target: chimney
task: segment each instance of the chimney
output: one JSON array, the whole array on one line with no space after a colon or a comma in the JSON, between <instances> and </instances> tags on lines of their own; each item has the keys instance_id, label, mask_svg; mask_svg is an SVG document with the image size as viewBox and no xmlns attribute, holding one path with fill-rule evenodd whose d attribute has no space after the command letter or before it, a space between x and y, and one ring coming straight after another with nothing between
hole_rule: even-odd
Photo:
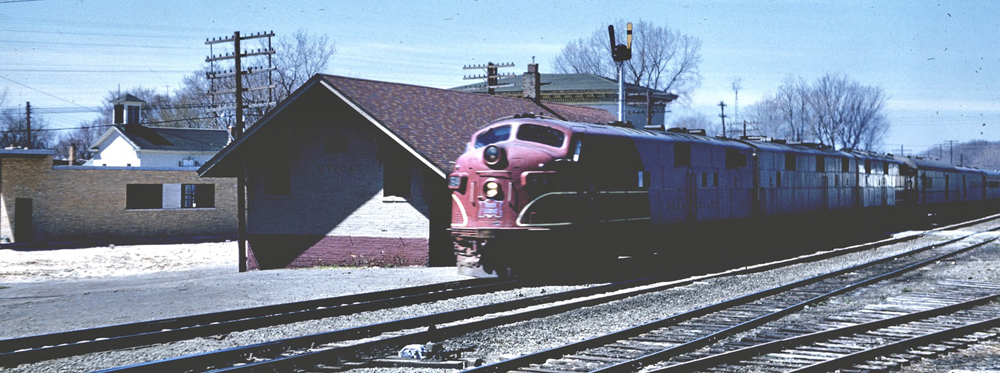
<instances>
[{"instance_id":1,"label":"chimney","mask_svg":"<svg viewBox=\"0 0 1000 373\"><path fill-rule=\"evenodd\" d=\"M71 166L75 165L76 157L76 149L77 151L75 144L70 144L69 147L68 161L68 165Z\"/></svg>"},{"instance_id":2,"label":"chimney","mask_svg":"<svg viewBox=\"0 0 1000 373\"><path fill-rule=\"evenodd\" d=\"M528 64L528 71L523 76L523 80L522 84L523 88L523 98L532 100L538 102L540 99L540 91L541 81L537 63Z\"/></svg>"}]
</instances>

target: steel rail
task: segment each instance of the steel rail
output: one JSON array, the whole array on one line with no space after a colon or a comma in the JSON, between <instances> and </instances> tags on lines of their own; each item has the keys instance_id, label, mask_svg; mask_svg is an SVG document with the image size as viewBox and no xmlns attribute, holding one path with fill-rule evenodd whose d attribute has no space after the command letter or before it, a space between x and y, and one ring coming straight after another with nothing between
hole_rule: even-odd
<instances>
[{"instance_id":1,"label":"steel rail","mask_svg":"<svg viewBox=\"0 0 1000 373\"><path fill-rule=\"evenodd\" d=\"M672 325L733 307L796 288L855 271L860 268L876 265L957 242L979 233L971 233L960 237L933 244L895 255L798 281L763 291L746 295L711 305L631 328L527 355L470 369L463 372L489 372L493 373L509 371L535 363L540 363L549 359L561 357L570 353L606 345L615 341L640 335L649 331ZM639 361L624 363L629 366L646 364L650 361L659 361L661 357L655 355L641 357ZM707 344L725 335L718 334L706 339L698 340L698 343ZM942 258L941 256L922 262L921 266L929 264ZM614 366L610 371L629 370L626 366ZM995 238L964 249L969 250L995 240ZM813 299L796 305L801 308L818 300ZM688 347L693 350L698 348L693 344ZM943 256L955 255L960 252L953 252ZM758 321L765 322L766 318Z\"/></svg>"},{"instance_id":2,"label":"steel rail","mask_svg":"<svg viewBox=\"0 0 1000 373\"><path fill-rule=\"evenodd\" d=\"M659 373L688 372L705 369L727 363L748 359L752 357L786 349L796 346L807 345L813 343L915 321L953 313L991 302L1000 298L1000 294L995 294L942 307L921 311L899 316L830 330L820 331L730 351L647 371ZM873 356L886 354L867 351L844 356L840 366L847 365L849 360L858 361L867 359ZM831 370L837 368L837 363L831 362L824 362L822 366L818 365L800 368L804 371ZM998 318L992 321L997 322Z\"/></svg>"},{"instance_id":3,"label":"steel rail","mask_svg":"<svg viewBox=\"0 0 1000 373\"><path fill-rule=\"evenodd\" d=\"M360 312L408 305L466 295L510 289L519 285L516 281L474 280L464 280L435 284L273 305L124 324L2 340L0 344L0 366L10 366L88 353L194 338L262 327Z\"/></svg>"},{"instance_id":4,"label":"steel rail","mask_svg":"<svg viewBox=\"0 0 1000 373\"><path fill-rule=\"evenodd\" d=\"M280 348L272 348L265 352L275 357L266 361L250 362L236 366L221 368L209 371L214 373L225 372L285 371L291 369L307 368L318 364L335 365L361 360L359 354L375 355L389 353L407 344L443 340L449 337L510 323L537 318L627 297L635 294L622 293L604 297L595 297L579 302L568 303L512 315L503 316L446 327L438 327L431 330L353 345L303 353L292 356L277 356L287 350L287 346ZM905 253L869 262L869 265L890 261L903 256L932 249L966 238L970 235L931 245ZM858 269L850 268L822 276L824 278L840 275ZM761 298L769 294L757 293L747 297ZM703 309L694 311L690 314L710 312ZM803 282L815 282L822 279L808 279ZM137 371L150 368L147 364ZM780 288L790 288L789 284ZM934 259L940 261L940 255ZM468 371L478 371L474 368ZM954 252L949 255L958 254Z\"/></svg>"},{"instance_id":5,"label":"steel rail","mask_svg":"<svg viewBox=\"0 0 1000 373\"><path fill-rule=\"evenodd\" d=\"M682 286L689 283L707 278L717 277L736 274L757 272L793 263L799 263L820 260L829 257L858 251L881 245L885 245L913 240L923 236L930 232L948 229L955 227L970 225L989 220L1000 216L1000 213L998 215L987 217L972 221L939 228L912 235L887 239L871 243L849 247L841 249L807 255L801 257L788 259L782 261L738 269L716 274L703 276L669 285L665 287ZM211 355L217 353L228 354L232 355L233 351L225 350L200 355ZM170 362L176 360L184 360L184 358L178 358L161 361L162 362ZM281 307L287 305L277 305L273 307ZM106 371L118 371L120 370L111 369ZM663 281L661 280L652 280L649 282ZM139 364L136 366L144 366L147 364ZM204 360L204 358L200 359L196 358L193 360ZM265 347L265 351L272 347ZM282 341L277 341L278 344L282 344ZM458 295L453 292L451 296ZM392 291L381 292L387 293ZM330 333L337 333L338 331ZM267 345L268 343L260 345ZM283 347L286 349L290 347Z\"/></svg>"},{"instance_id":6,"label":"steel rail","mask_svg":"<svg viewBox=\"0 0 1000 373\"><path fill-rule=\"evenodd\" d=\"M902 275L916 269L955 255L977 248L997 240L997 237L906 266L902 268L850 284L837 290L820 295L779 310L713 333L707 336L693 340L687 343L657 352L645 355L639 358L593 371L602 373L619 372L632 372L656 362L663 361L670 357L691 352L726 337L753 329L767 322L775 320L801 310L807 306L867 285Z\"/></svg>"}]
</instances>

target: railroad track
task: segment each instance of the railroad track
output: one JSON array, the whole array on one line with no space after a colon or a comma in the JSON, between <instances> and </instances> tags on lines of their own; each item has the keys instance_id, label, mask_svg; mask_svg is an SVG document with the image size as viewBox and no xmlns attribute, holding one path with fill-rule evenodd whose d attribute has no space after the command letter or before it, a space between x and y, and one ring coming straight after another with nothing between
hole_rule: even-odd
<instances>
[{"instance_id":1,"label":"railroad track","mask_svg":"<svg viewBox=\"0 0 1000 373\"><path fill-rule=\"evenodd\" d=\"M376 359L395 353L403 346L431 341L440 342L452 337L501 325L533 319L647 293L659 291L700 281L704 278L656 284L659 278L628 281L472 308L305 336L234 348L192 356L110 369L101 372L190 371L234 372L334 370L363 366ZM672 319L676 321L704 315L764 298L772 300L787 297L783 302L794 305L784 312L774 312L750 323L743 323L744 328L787 314L812 302L902 273L990 242L986 241L957 250L946 246L974 235L970 234L894 256L737 299L719 306L707 307ZM492 365L481 368L485 371L503 371ZM758 310L774 311L765 306L757 306ZM737 318L737 313L729 313L726 317ZM647 361L640 361L639 366L649 365ZM755 312L750 309L742 309L738 312ZM701 347L691 343L688 348ZM635 364L626 359L624 364ZM729 334L719 334L716 339Z\"/></svg>"},{"instance_id":2,"label":"railroad track","mask_svg":"<svg viewBox=\"0 0 1000 373\"><path fill-rule=\"evenodd\" d=\"M244 309L141 322L0 340L0 366L8 367L45 360L102 351L147 345L221 334L269 326L402 306L473 294L482 294L514 288L520 285L515 281L465 280L414 287Z\"/></svg>"},{"instance_id":3,"label":"railroad track","mask_svg":"<svg viewBox=\"0 0 1000 373\"><path fill-rule=\"evenodd\" d=\"M391 350L416 341L441 340L448 336L507 323L553 314L580 307L685 285L710 278L762 271L791 264L815 261L838 255L915 239L923 234L915 234L813 255L652 286L648 285L667 280L661 276L617 283L448 313L415 318L225 350L200 355L106 370L111 371L143 371L148 368L167 367L172 370L206 370L229 365L266 364L284 364L284 358L295 350L306 351L307 358L313 352L332 349L348 352L334 361L365 360L370 354L361 351ZM479 281L461 281L442 284L223 312L18 338L0 341L0 366L9 366L56 358L220 334L287 323L431 301L447 298L494 291L516 287L513 282ZM496 312L589 296L613 291L617 293L524 313L485 320L441 331L438 325ZM402 337L366 346L344 342L359 338L376 338L383 333L395 333ZM955 229L1000 217L998 215L935 230ZM404 332L408 328L424 328L435 326L425 334ZM212 359L227 361L219 364Z\"/></svg>"},{"instance_id":4,"label":"railroad track","mask_svg":"<svg viewBox=\"0 0 1000 373\"><path fill-rule=\"evenodd\" d=\"M786 325L753 337L749 340L741 340L715 347L704 356L648 368L643 371L660 373L701 371L726 372L744 372L749 370L760 372L886 371L926 358L932 357L1000 336L1000 285L976 283L945 284L946 290L920 294L909 294L889 299L886 303L871 305L860 311L826 318L818 323Z\"/></svg>"},{"instance_id":5,"label":"railroad track","mask_svg":"<svg viewBox=\"0 0 1000 373\"><path fill-rule=\"evenodd\" d=\"M969 235L898 255L829 273L764 291L735 298L632 328L567 345L472 369L466 372L523 372L542 373L565 372L634 372L654 364L684 356L725 338L757 328L767 323L799 311L810 305L864 286L891 279L921 267L995 241L995 237L957 248L952 245L973 235Z\"/></svg>"}]
</instances>

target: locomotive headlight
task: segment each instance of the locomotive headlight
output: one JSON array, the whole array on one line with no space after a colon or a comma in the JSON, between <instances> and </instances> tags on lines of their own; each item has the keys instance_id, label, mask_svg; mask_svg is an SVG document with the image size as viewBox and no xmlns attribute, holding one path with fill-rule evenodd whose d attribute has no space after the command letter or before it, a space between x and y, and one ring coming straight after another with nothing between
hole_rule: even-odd
<instances>
[{"instance_id":1,"label":"locomotive headlight","mask_svg":"<svg viewBox=\"0 0 1000 373\"><path fill-rule=\"evenodd\" d=\"M489 198L493 199L501 195L501 191L499 183L495 181L489 181L484 184L483 189L485 196Z\"/></svg>"},{"instance_id":2,"label":"locomotive headlight","mask_svg":"<svg viewBox=\"0 0 1000 373\"><path fill-rule=\"evenodd\" d=\"M504 153L503 149L495 145L491 145L486 147L483 151L483 159L486 164L492 167L502 165L504 161Z\"/></svg>"}]
</instances>

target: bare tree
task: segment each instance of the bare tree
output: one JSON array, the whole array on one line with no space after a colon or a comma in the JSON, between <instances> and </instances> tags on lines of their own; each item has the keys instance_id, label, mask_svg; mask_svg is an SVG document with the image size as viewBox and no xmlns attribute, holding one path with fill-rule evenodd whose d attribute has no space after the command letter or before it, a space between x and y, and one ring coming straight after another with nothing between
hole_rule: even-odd
<instances>
[{"instance_id":1,"label":"bare tree","mask_svg":"<svg viewBox=\"0 0 1000 373\"><path fill-rule=\"evenodd\" d=\"M69 158L70 145L74 145L76 153L75 156L77 160L88 160L93 158L94 154L90 149L100 137L108 129L109 125L101 117L81 124L80 126L60 136L58 141L55 146L55 156L61 158Z\"/></svg>"},{"instance_id":2,"label":"bare tree","mask_svg":"<svg viewBox=\"0 0 1000 373\"><path fill-rule=\"evenodd\" d=\"M31 119L31 130L29 136L26 112L22 113L12 110L4 110L2 115L0 115L0 148L11 147L26 147L32 149L46 149L51 147L53 142L53 132L49 130L49 127L44 117L37 114L32 114Z\"/></svg>"},{"instance_id":3,"label":"bare tree","mask_svg":"<svg viewBox=\"0 0 1000 373\"><path fill-rule=\"evenodd\" d=\"M701 61L700 49L701 41L694 37L683 34L666 26L657 26L644 21L640 21L635 24L634 31L632 59L625 63L625 82L671 92L679 95L683 103L690 103L690 93L700 84L701 78L698 68ZM589 73L617 80L617 68L610 54L607 29L601 28L588 38L582 38L567 44L553 62L554 70L559 73ZM616 24L616 29L623 30L626 22L619 20Z\"/></svg>"},{"instance_id":4,"label":"bare tree","mask_svg":"<svg viewBox=\"0 0 1000 373\"><path fill-rule=\"evenodd\" d=\"M768 96L751 107L750 114L753 119L761 124L760 128L764 135L796 141L813 141L840 148L874 150L880 147L889 126L883 111L887 97L880 87L866 86L840 75L826 74L810 85L799 79L788 78L775 94Z\"/></svg>"},{"instance_id":5,"label":"bare tree","mask_svg":"<svg viewBox=\"0 0 1000 373\"><path fill-rule=\"evenodd\" d=\"M331 57L336 51L335 46L330 43L326 35L311 35L303 29L298 29L291 38L279 38L276 48L277 52L274 58L274 62L277 68L275 82L277 84L280 98L285 98L314 75L326 69Z\"/></svg>"},{"instance_id":6,"label":"bare tree","mask_svg":"<svg viewBox=\"0 0 1000 373\"><path fill-rule=\"evenodd\" d=\"M685 116L679 117L673 121L672 127L694 129L704 129L708 135L721 135L721 126L710 119L706 114L700 113L695 113Z\"/></svg>"}]
</instances>

